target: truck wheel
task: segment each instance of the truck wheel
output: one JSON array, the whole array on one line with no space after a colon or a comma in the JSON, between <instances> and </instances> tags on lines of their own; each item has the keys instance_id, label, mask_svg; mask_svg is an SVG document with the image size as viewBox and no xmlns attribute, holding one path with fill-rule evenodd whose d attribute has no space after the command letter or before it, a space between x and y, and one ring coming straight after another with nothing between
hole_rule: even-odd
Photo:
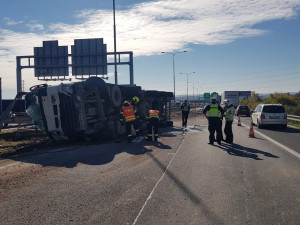
<instances>
[{"instance_id":1,"label":"truck wheel","mask_svg":"<svg viewBox=\"0 0 300 225\"><path fill-rule=\"evenodd\" d=\"M117 85L113 85L111 88L110 94L111 98L111 100L113 107L117 108L120 107L121 103L121 93L120 89Z\"/></svg>"},{"instance_id":2,"label":"truck wheel","mask_svg":"<svg viewBox=\"0 0 300 225\"><path fill-rule=\"evenodd\" d=\"M107 85L104 80L98 77L91 77L87 79L83 84L84 89L90 89L91 86L98 88L98 91L99 89L100 93L107 94Z\"/></svg>"}]
</instances>

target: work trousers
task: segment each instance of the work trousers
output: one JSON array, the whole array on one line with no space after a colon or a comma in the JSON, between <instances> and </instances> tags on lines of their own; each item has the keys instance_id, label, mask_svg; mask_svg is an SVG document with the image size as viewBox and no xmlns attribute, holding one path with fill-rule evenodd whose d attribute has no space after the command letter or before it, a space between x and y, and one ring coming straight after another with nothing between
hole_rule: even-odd
<instances>
[{"instance_id":1,"label":"work trousers","mask_svg":"<svg viewBox=\"0 0 300 225\"><path fill-rule=\"evenodd\" d=\"M219 124L221 132L221 140L224 140L223 135L222 129L223 123L223 119L220 119L220 124Z\"/></svg>"},{"instance_id":2,"label":"work trousers","mask_svg":"<svg viewBox=\"0 0 300 225\"><path fill-rule=\"evenodd\" d=\"M182 112L182 126L185 127L187 126L188 114L189 116L188 112Z\"/></svg>"},{"instance_id":3,"label":"work trousers","mask_svg":"<svg viewBox=\"0 0 300 225\"><path fill-rule=\"evenodd\" d=\"M225 142L226 141L227 143L231 143L233 142L233 138L232 125L233 121L226 121L225 125L224 132L226 136Z\"/></svg>"},{"instance_id":4,"label":"work trousers","mask_svg":"<svg viewBox=\"0 0 300 225\"><path fill-rule=\"evenodd\" d=\"M152 119L151 117L148 121L147 125L148 135L148 139L151 139L152 135L152 126L154 130L154 135L155 135L154 137L156 141L158 137L158 135L159 119L154 117Z\"/></svg>"},{"instance_id":5,"label":"work trousers","mask_svg":"<svg viewBox=\"0 0 300 225\"><path fill-rule=\"evenodd\" d=\"M209 134L210 132L209 139L210 143L213 143L215 141L220 142L222 138L222 132L220 124L220 118L218 117L209 117L208 120L209 126L208 124ZM215 138L215 132L216 134L216 141Z\"/></svg>"},{"instance_id":6,"label":"work trousers","mask_svg":"<svg viewBox=\"0 0 300 225\"><path fill-rule=\"evenodd\" d=\"M133 125L133 127L136 133L136 136L139 136L139 131L138 127L137 122L135 119L134 121L126 122L125 126L128 139L128 141L130 141L134 138L131 133L131 125Z\"/></svg>"}]
</instances>

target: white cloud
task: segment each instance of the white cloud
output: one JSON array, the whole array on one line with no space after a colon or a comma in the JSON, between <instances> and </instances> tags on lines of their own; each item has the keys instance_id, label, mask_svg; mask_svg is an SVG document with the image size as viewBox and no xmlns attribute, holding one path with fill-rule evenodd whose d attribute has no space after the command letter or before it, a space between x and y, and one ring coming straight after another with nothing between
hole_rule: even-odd
<instances>
[{"instance_id":1,"label":"white cloud","mask_svg":"<svg viewBox=\"0 0 300 225\"><path fill-rule=\"evenodd\" d=\"M15 21L10 18L6 17L5 17L2 19L6 21L6 25L11 26L12 26L23 23L25 21Z\"/></svg>"},{"instance_id":2,"label":"white cloud","mask_svg":"<svg viewBox=\"0 0 300 225\"><path fill-rule=\"evenodd\" d=\"M207 0L160 0L156 1L140 3L128 9L116 12L117 38L117 51L133 51L135 56L150 55L157 54L163 51L173 51L186 49L189 44L200 44L209 45L224 44L232 42L236 39L261 35L267 32L266 30L255 29L254 25L267 21L282 19L290 19L296 16L300 6L299 0ZM31 32L27 33L15 32L0 28L0 76L4 76L8 81L10 87L15 86L15 57L22 55L32 55L34 46L42 46L42 40L59 40L59 45L69 45L73 44L73 39L102 37L107 45L109 51L113 51L113 23L111 11L92 9L94 10L84 10L76 16L83 21L77 24L54 23L47 27L34 21L28 25ZM13 22L9 18L5 20Z\"/></svg>"},{"instance_id":3,"label":"white cloud","mask_svg":"<svg viewBox=\"0 0 300 225\"><path fill-rule=\"evenodd\" d=\"M29 28L29 30L33 32L35 31L39 31L44 30L44 25L40 24L36 21L29 21L31 22L25 25Z\"/></svg>"}]
</instances>

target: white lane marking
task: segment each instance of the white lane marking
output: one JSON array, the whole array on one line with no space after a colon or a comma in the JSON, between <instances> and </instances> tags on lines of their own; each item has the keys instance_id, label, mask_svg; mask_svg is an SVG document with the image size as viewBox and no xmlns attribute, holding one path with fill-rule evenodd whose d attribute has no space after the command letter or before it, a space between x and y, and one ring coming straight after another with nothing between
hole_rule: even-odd
<instances>
[{"instance_id":1,"label":"white lane marking","mask_svg":"<svg viewBox=\"0 0 300 225\"><path fill-rule=\"evenodd\" d=\"M294 150L278 142L264 134L256 130L255 129L255 133L257 133L264 138L276 145L282 149L288 152L293 155L299 159L300 159L300 154ZM250 129L250 127L246 125L243 122L242 125Z\"/></svg>"},{"instance_id":2,"label":"white lane marking","mask_svg":"<svg viewBox=\"0 0 300 225\"><path fill-rule=\"evenodd\" d=\"M139 212L137 216L132 224L133 225L135 225L137 222L148 202L152 197L152 196L158 185L161 181L165 175L167 170L168 170L169 167L175 157L182 145L184 141L184 138L182 142L180 145L172 158L169 163L161 177L156 184L153 189L150 193L144 204Z\"/></svg>"}]
</instances>

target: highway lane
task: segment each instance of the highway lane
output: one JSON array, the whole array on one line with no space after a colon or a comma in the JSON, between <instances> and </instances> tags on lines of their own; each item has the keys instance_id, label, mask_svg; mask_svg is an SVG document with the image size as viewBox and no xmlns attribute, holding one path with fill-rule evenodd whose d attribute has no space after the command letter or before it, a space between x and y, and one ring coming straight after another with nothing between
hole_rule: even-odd
<instances>
[{"instance_id":1,"label":"highway lane","mask_svg":"<svg viewBox=\"0 0 300 225\"><path fill-rule=\"evenodd\" d=\"M299 210L300 206L300 191L297 187L300 183L300 176L299 171L300 167L299 160L261 138L256 139L248 138L248 130L242 127L234 126L235 145L209 146L205 143L208 141L208 134L202 134L193 133L187 135L177 153L168 170L149 201L140 214L136 224L298 224L300 220ZM160 159L154 159L158 164Z\"/></svg>"},{"instance_id":2,"label":"highway lane","mask_svg":"<svg viewBox=\"0 0 300 225\"><path fill-rule=\"evenodd\" d=\"M256 130L283 144L288 147L299 153L300 153L299 141L300 139L300 129L289 126L285 129L283 129L279 127L274 126L264 127L262 129L258 129L257 126L254 126L254 131ZM250 126L251 122L251 117L239 117L241 118L241 122L248 126ZM238 117L235 118L238 119Z\"/></svg>"},{"instance_id":3,"label":"highway lane","mask_svg":"<svg viewBox=\"0 0 300 225\"><path fill-rule=\"evenodd\" d=\"M249 130L244 127L233 126L235 145L207 146L208 137L207 122L202 116L189 119L188 125L196 125L185 131L176 126L171 132L164 133L159 143L154 144L147 142L128 144L124 142L74 146L26 155L0 161L0 224L191 224L298 224L300 203L300 161L263 138L248 138ZM179 126L180 121L174 124Z\"/></svg>"}]
</instances>

